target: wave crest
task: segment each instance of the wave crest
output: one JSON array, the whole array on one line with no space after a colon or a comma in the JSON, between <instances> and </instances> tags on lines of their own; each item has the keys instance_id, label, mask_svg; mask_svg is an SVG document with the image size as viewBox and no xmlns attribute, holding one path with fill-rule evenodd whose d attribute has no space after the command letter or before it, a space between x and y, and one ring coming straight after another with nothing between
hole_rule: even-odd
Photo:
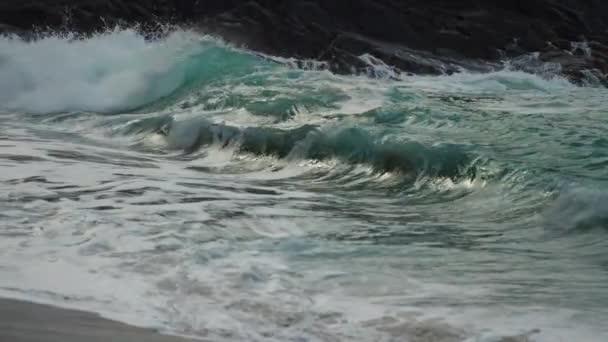
<instances>
[{"instance_id":1,"label":"wave crest","mask_svg":"<svg viewBox=\"0 0 608 342\"><path fill-rule=\"evenodd\" d=\"M155 117L134 122L124 128L122 133L158 134L165 135L166 147L192 153L213 145L223 148L232 147L239 153L261 156L273 156L279 159L292 160L300 160L304 159L320 161L337 159L350 164L361 164L370 166L376 173L397 172L413 180L421 175L436 177L457 178L475 178L475 168L471 166L474 160L461 145L446 144L429 146L413 141L391 140L385 137L377 136L359 127L321 127L314 125L305 125L291 129L283 129L267 127L239 127L214 123L200 117L177 121L169 117Z\"/></svg>"},{"instance_id":2,"label":"wave crest","mask_svg":"<svg viewBox=\"0 0 608 342\"><path fill-rule=\"evenodd\" d=\"M0 37L0 109L30 113L49 113L83 111L106 113L132 110L163 98L194 82L216 77L228 68L238 73L239 68L229 68L236 64L243 68L248 68L253 57L242 53L226 53L229 48L218 41L191 31L176 31L161 40L148 40L133 29L116 29L84 39L71 36L46 36L39 40L28 42L12 37Z\"/></svg>"}]
</instances>

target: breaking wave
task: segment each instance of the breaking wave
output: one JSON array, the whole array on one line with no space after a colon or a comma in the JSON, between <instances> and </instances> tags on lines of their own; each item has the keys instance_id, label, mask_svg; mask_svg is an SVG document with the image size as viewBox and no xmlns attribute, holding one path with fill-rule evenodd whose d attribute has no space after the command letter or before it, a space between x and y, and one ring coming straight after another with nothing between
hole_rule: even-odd
<instances>
[{"instance_id":1,"label":"breaking wave","mask_svg":"<svg viewBox=\"0 0 608 342\"><path fill-rule=\"evenodd\" d=\"M299 69L323 71L327 69L323 63L265 56L230 47L220 40L191 31L176 31L161 39L148 40L133 29L114 29L85 39L72 35L47 36L35 41L24 41L15 37L0 37L0 109L6 111L19 111L29 113L51 113L81 111L108 113L131 111L178 93L201 85L250 74L261 69L268 69L278 65ZM549 87L564 87L568 81L556 76L555 67L539 64L532 56L505 64L505 70L487 73L459 73L448 77L461 86L482 82L491 87L534 89ZM367 77L399 80L425 77L401 76L395 69L368 55L362 57L370 65Z\"/></svg>"},{"instance_id":2,"label":"breaking wave","mask_svg":"<svg viewBox=\"0 0 608 342\"><path fill-rule=\"evenodd\" d=\"M173 94L179 90L202 81L211 81L229 70L233 73L249 72L253 61L252 57L242 52L226 53L227 48L220 41L188 31L177 31L160 40L149 41L134 30L122 30L116 29L85 39L68 36L51 36L32 42L26 42L16 38L6 37L0 38L0 98L1 108L6 111L19 111L31 113L49 113L79 111L86 111L106 113L132 110Z\"/></svg>"}]
</instances>

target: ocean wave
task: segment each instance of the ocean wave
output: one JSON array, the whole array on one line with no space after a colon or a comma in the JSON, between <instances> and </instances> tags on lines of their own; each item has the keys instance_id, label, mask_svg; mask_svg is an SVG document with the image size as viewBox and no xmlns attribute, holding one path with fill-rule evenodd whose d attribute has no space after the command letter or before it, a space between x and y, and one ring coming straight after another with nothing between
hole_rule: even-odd
<instances>
[{"instance_id":1,"label":"ocean wave","mask_svg":"<svg viewBox=\"0 0 608 342\"><path fill-rule=\"evenodd\" d=\"M47 36L35 41L25 41L12 37L0 37L0 109L7 111L19 111L29 113L51 113L75 111L88 111L105 113L127 111L155 102L197 82L210 82L219 77L228 69L233 74L250 72L253 65L260 63L258 59L245 53L233 51L219 40L190 31L176 31L159 40L148 40L134 29L115 29L84 39L68 35Z\"/></svg>"},{"instance_id":2,"label":"ocean wave","mask_svg":"<svg viewBox=\"0 0 608 342\"><path fill-rule=\"evenodd\" d=\"M326 72L327 67L323 62L281 58L259 54L248 50L234 48L219 40L194 31L176 30L161 38L150 40L143 36L135 29L121 29L117 28L85 38L69 35L47 35L35 41L26 41L13 37L0 37L0 110L33 113L50 113L83 111L105 113L132 111L176 94L216 82L227 82L263 69L272 71L274 67L305 70L312 73ZM533 56L507 62L502 69L489 72L471 72L464 70L451 75L435 76L416 76L400 74L396 69L368 55L362 57L371 66L364 77L391 81L397 84L413 84L422 89L429 84L437 85L434 79L438 77L445 80L445 89L467 91L484 88L484 91L528 90L552 91L573 85L558 75L559 70L541 63Z\"/></svg>"},{"instance_id":3,"label":"ocean wave","mask_svg":"<svg viewBox=\"0 0 608 342\"><path fill-rule=\"evenodd\" d=\"M578 232L586 232L598 230L608 230L608 194L604 191L597 189L592 189L581 187L573 187L565 190L559 195L553 204L544 214L546 226L552 231L561 234L568 234Z\"/></svg>"},{"instance_id":4,"label":"ocean wave","mask_svg":"<svg viewBox=\"0 0 608 342\"><path fill-rule=\"evenodd\" d=\"M414 179L421 175L452 178L475 177L475 169L470 166L473 159L462 146L451 144L441 144L430 146L414 141L388 139L382 136L377 136L365 129L356 126L346 127L321 127L314 125L305 125L290 129L282 129L262 126L240 127L211 122L200 117L183 120L174 120L171 115L135 121L121 129L123 134L159 134L165 137L166 148L182 150L187 153L193 153L199 150L213 145L223 148L232 147L237 153L261 156L271 156L289 161L306 159L319 161L337 159L350 164L360 164L369 165L376 173L397 172Z\"/></svg>"}]
</instances>

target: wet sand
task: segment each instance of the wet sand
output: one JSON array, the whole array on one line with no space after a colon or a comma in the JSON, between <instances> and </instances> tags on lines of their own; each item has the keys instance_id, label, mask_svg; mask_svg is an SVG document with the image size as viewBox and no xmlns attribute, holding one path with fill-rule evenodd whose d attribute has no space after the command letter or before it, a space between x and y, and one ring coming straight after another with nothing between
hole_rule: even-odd
<instances>
[{"instance_id":1,"label":"wet sand","mask_svg":"<svg viewBox=\"0 0 608 342\"><path fill-rule=\"evenodd\" d=\"M0 299L0 341L5 342L140 342L195 342L193 340L177 337L163 335L151 329L144 329L105 319L96 314L80 311L63 309L50 306L9 299Z\"/></svg>"}]
</instances>

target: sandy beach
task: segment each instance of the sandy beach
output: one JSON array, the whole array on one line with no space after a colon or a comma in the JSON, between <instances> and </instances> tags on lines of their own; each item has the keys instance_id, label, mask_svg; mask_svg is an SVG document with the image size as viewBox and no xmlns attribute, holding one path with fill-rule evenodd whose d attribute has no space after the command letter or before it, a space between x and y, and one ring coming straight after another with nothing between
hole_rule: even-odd
<instances>
[{"instance_id":1,"label":"sandy beach","mask_svg":"<svg viewBox=\"0 0 608 342\"><path fill-rule=\"evenodd\" d=\"M0 341L5 342L119 342L193 342L193 340L177 337L163 335L153 330L134 327L121 323L103 318L96 314L80 311L63 309L51 306L31 303L17 300L5 299L0 299Z\"/></svg>"}]
</instances>

